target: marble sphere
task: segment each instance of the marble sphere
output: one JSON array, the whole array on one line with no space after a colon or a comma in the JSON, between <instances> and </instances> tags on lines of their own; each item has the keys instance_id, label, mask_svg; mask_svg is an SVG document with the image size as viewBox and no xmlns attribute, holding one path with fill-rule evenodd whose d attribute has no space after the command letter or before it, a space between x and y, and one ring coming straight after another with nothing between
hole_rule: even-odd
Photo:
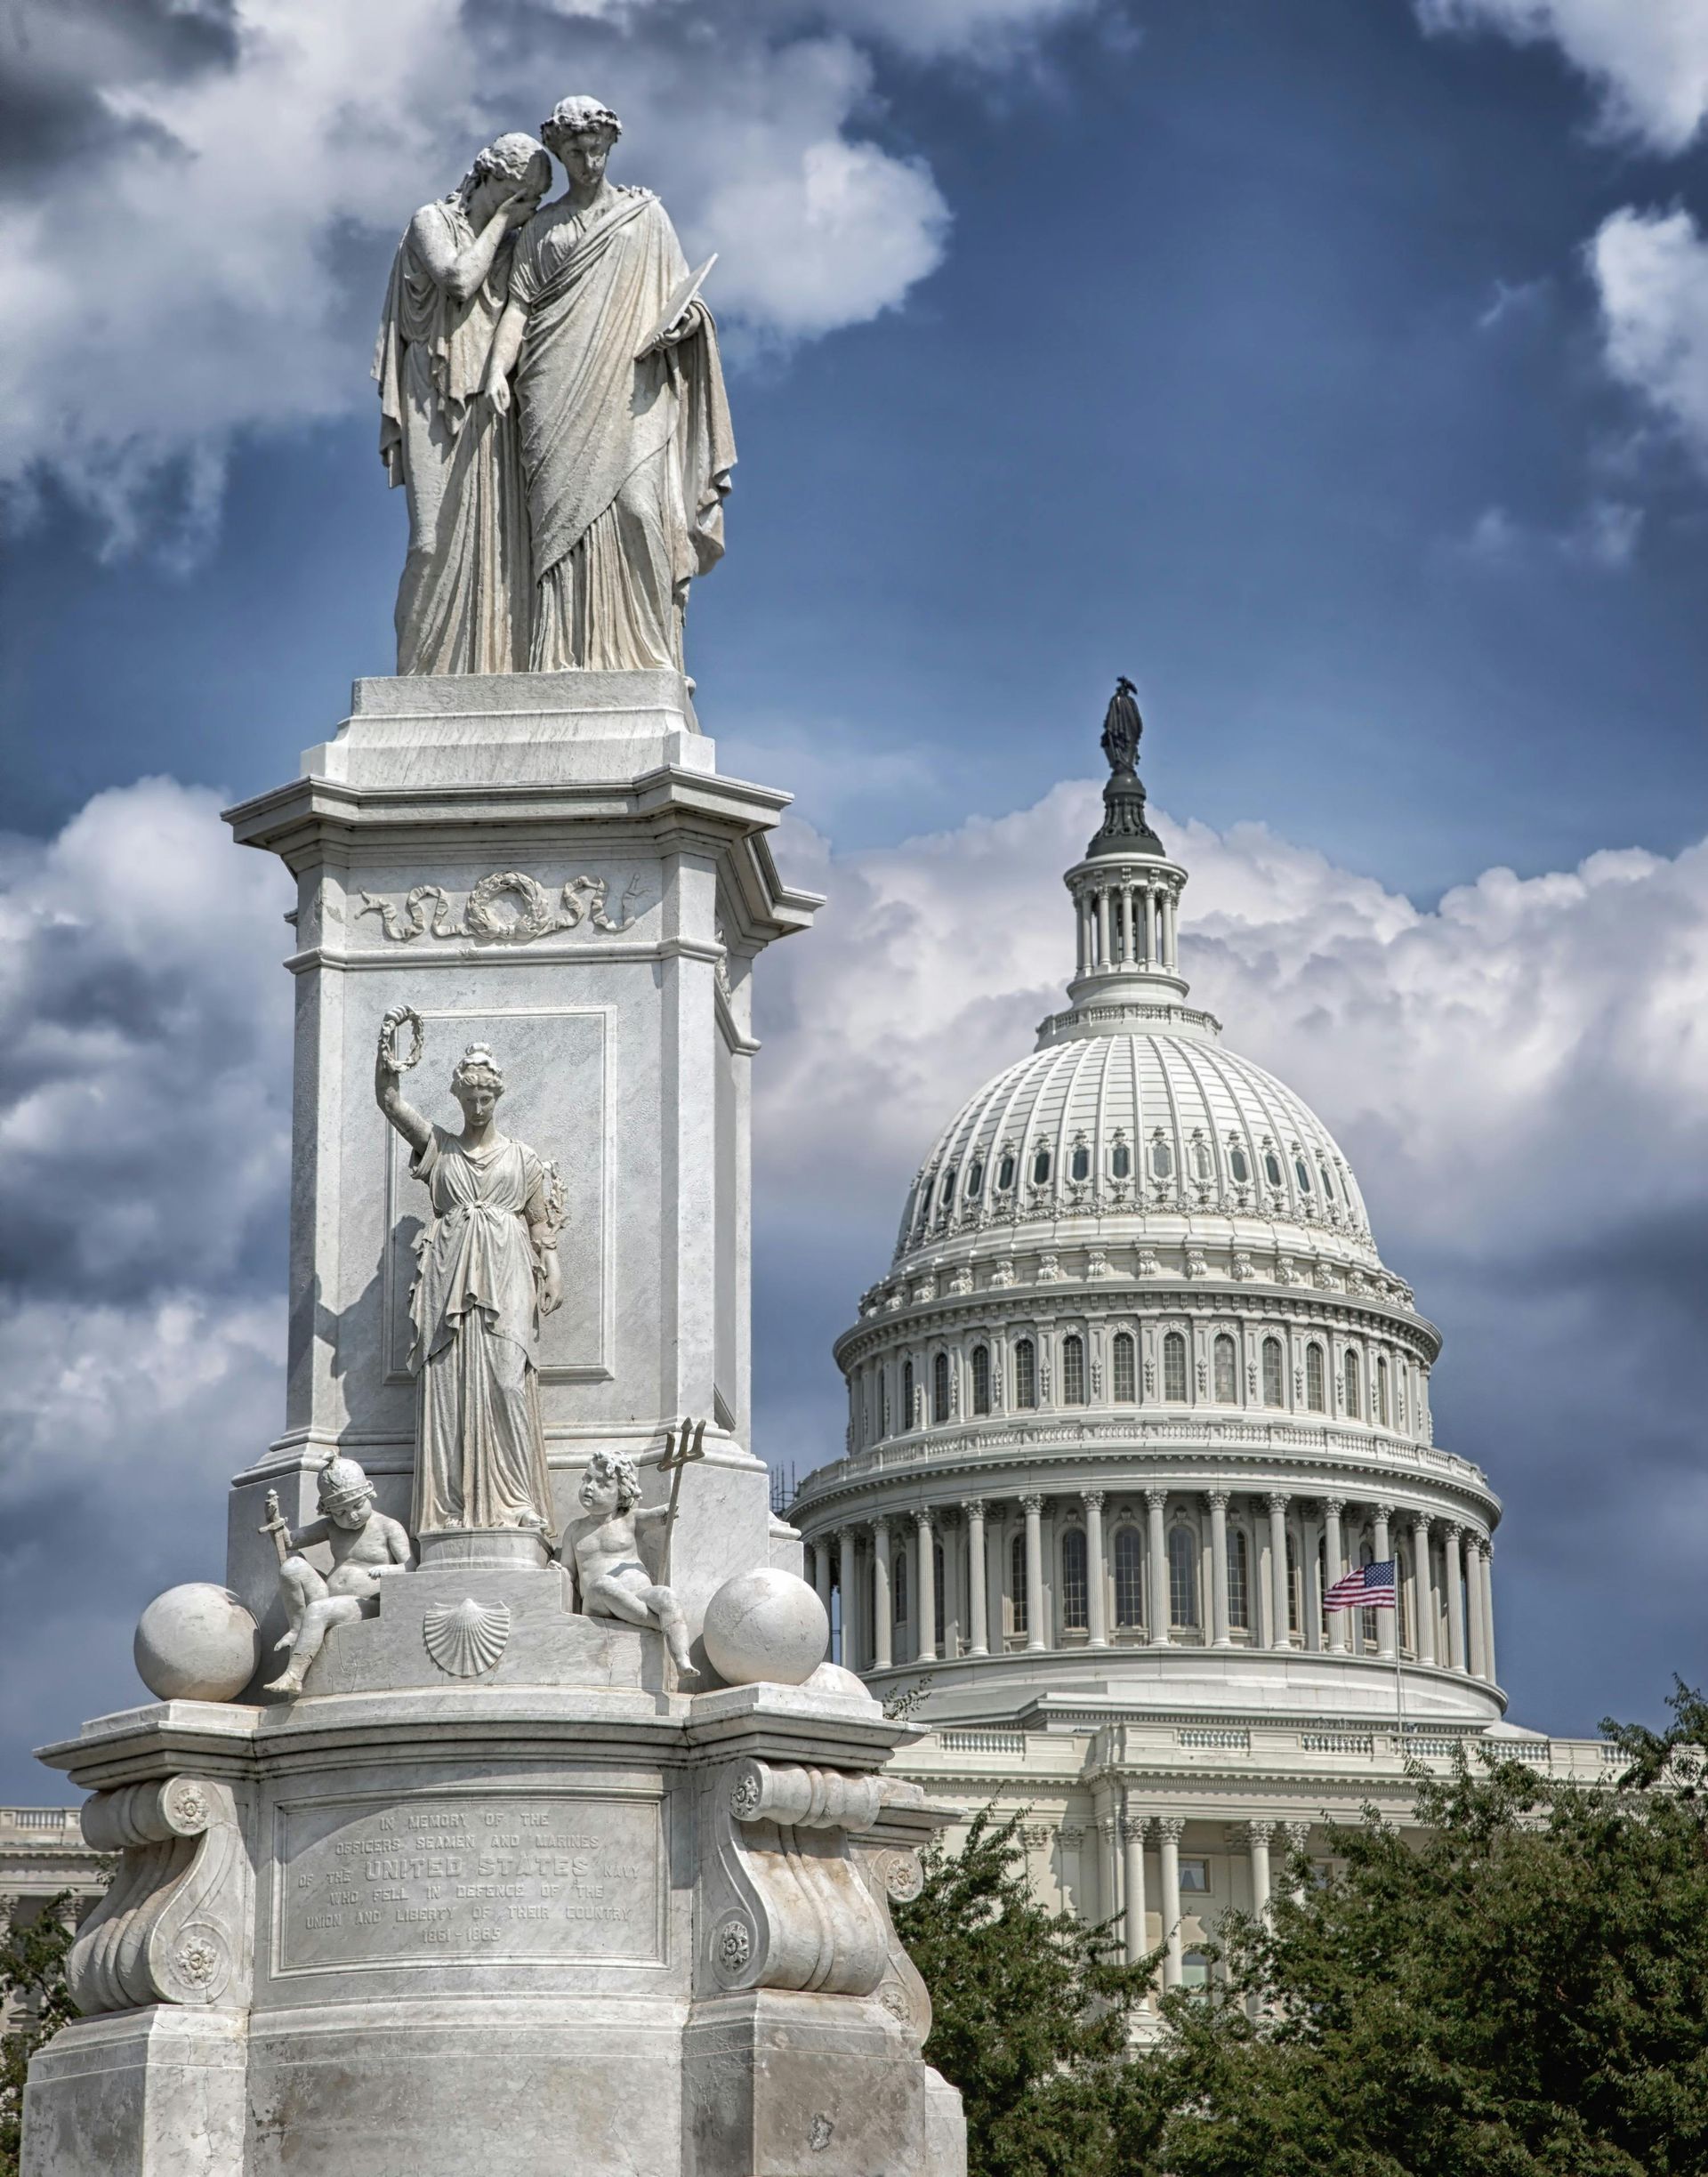
<instances>
[{"instance_id":1,"label":"marble sphere","mask_svg":"<svg viewBox=\"0 0 1708 2177\"><path fill-rule=\"evenodd\" d=\"M831 1633L827 1613L815 1590L797 1576L778 1568L762 1568L734 1576L716 1591L706 1606L703 1631L705 1653L721 1677L731 1685L767 1682L800 1686L811 1677L824 1657Z\"/></svg>"},{"instance_id":2,"label":"marble sphere","mask_svg":"<svg viewBox=\"0 0 1708 2177\"><path fill-rule=\"evenodd\" d=\"M160 1699L232 1700L251 1681L261 1659L261 1636L256 1620L236 1595L221 1586L207 1583L189 1583L167 1590L147 1606L139 1622L133 1646L136 1667L146 1686Z\"/></svg>"}]
</instances>

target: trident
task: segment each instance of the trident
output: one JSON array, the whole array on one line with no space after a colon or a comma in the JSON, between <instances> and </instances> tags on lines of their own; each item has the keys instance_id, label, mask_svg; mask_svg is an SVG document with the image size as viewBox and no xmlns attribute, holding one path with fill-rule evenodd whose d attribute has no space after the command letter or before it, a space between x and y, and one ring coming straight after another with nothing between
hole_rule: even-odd
<instances>
[{"instance_id":1,"label":"trident","mask_svg":"<svg viewBox=\"0 0 1708 2177\"><path fill-rule=\"evenodd\" d=\"M685 1464L704 1457L703 1441L706 1423L683 1419L679 1436L675 1431L667 1431L665 1450L659 1461L660 1471L670 1471L672 1479L661 1550L660 1585L668 1585L674 1524L676 1520L682 1472Z\"/></svg>"}]
</instances>

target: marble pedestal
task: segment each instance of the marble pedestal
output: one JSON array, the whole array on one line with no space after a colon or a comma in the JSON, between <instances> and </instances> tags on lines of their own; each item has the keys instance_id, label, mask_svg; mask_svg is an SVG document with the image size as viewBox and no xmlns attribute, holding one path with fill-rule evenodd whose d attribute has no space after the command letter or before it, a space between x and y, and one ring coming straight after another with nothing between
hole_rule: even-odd
<instances>
[{"instance_id":1,"label":"marble pedestal","mask_svg":"<svg viewBox=\"0 0 1708 2177\"><path fill-rule=\"evenodd\" d=\"M499 2168L511 2177L959 2177L966 2164L958 2100L921 2060L930 2004L890 1924L890 1899L917 1889L917 1849L943 1816L881 1769L908 1728L836 1683L670 1692L657 1634L570 1614L559 1572L446 1568L388 1579L375 1618L334 1629L302 1697L287 1705L162 1703L100 1719L44 1757L95 1794L85 1815L91 1840L123 1849L115 1890L77 1938L70 1979L85 2016L37 2055L28 2086L25 2177L457 2177ZM453 1682L426 1655L424 1627L454 1593L508 1615L504 1656L477 1680Z\"/></svg>"}]
</instances>

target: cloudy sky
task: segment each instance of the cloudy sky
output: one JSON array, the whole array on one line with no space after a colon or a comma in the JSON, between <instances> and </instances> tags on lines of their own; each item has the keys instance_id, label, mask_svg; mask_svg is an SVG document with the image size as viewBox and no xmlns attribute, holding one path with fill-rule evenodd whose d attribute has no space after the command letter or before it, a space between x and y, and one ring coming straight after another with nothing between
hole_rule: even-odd
<instances>
[{"instance_id":1,"label":"cloudy sky","mask_svg":"<svg viewBox=\"0 0 1708 2177\"><path fill-rule=\"evenodd\" d=\"M390 250L412 208L452 184L476 143L587 87L624 112L618 173L662 191L695 258L713 247L741 455L726 564L695 593L690 658L726 768L794 789L786 866L831 895L818 931L767 960L759 1098L758 1450L802 1471L840 1447L842 1410L827 1344L887 1258L906 1179L941 1121L1059 1000L1070 937L1059 874L1092 824L1096 726L1116 671L1140 682L1158 821L1190 867L1186 964L1232 1041L1310 1098L1357 1163L1384 1253L1446 1332L1437 1433L1486 1465L1510 1507L1498 1552L1502 1672L1524 1721L1564 1731L1656 1708L1672 1670L1706 1679L1704 1299L1708 1298L1708 0L14 0L0 12L0 246L8 277L0 649L9 831L0 846L0 1797L52 1796L24 1749L133 1696L128 1633L149 1594L221 1565L223 1481L278 1430L289 1020L278 871L228 844L218 807L280 779L337 716L350 677L388 669L403 508L383 487L367 358Z\"/></svg>"}]
</instances>

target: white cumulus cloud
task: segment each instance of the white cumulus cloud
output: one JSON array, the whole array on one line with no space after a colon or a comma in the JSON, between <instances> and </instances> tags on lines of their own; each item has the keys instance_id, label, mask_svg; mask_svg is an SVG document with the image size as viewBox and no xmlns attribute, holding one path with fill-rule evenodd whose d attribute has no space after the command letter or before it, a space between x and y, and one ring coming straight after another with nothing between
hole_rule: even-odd
<instances>
[{"instance_id":1,"label":"white cumulus cloud","mask_svg":"<svg viewBox=\"0 0 1708 2177\"><path fill-rule=\"evenodd\" d=\"M1708 469L1708 244L1688 210L1644 211L1624 206L1606 219L1585 252L1599 300L1604 359L1611 375L1634 391L1680 438L1699 464Z\"/></svg>"},{"instance_id":2,"label":"white cumulus cloud","mask_svg":"<svg viewBox=\"0 0 1708 2177\"><path fill-rule=\"evenodd\" d=\"M1599 123L1607 133L1636 141L1662 154L1680 152L1695 139L1708 114L1708 12L1698 0L1415 0L1417 14L1426 29L1437 32L1492 31L1520 43L1551 42L1599 94Z\"/></svg>"}]
</instances>

